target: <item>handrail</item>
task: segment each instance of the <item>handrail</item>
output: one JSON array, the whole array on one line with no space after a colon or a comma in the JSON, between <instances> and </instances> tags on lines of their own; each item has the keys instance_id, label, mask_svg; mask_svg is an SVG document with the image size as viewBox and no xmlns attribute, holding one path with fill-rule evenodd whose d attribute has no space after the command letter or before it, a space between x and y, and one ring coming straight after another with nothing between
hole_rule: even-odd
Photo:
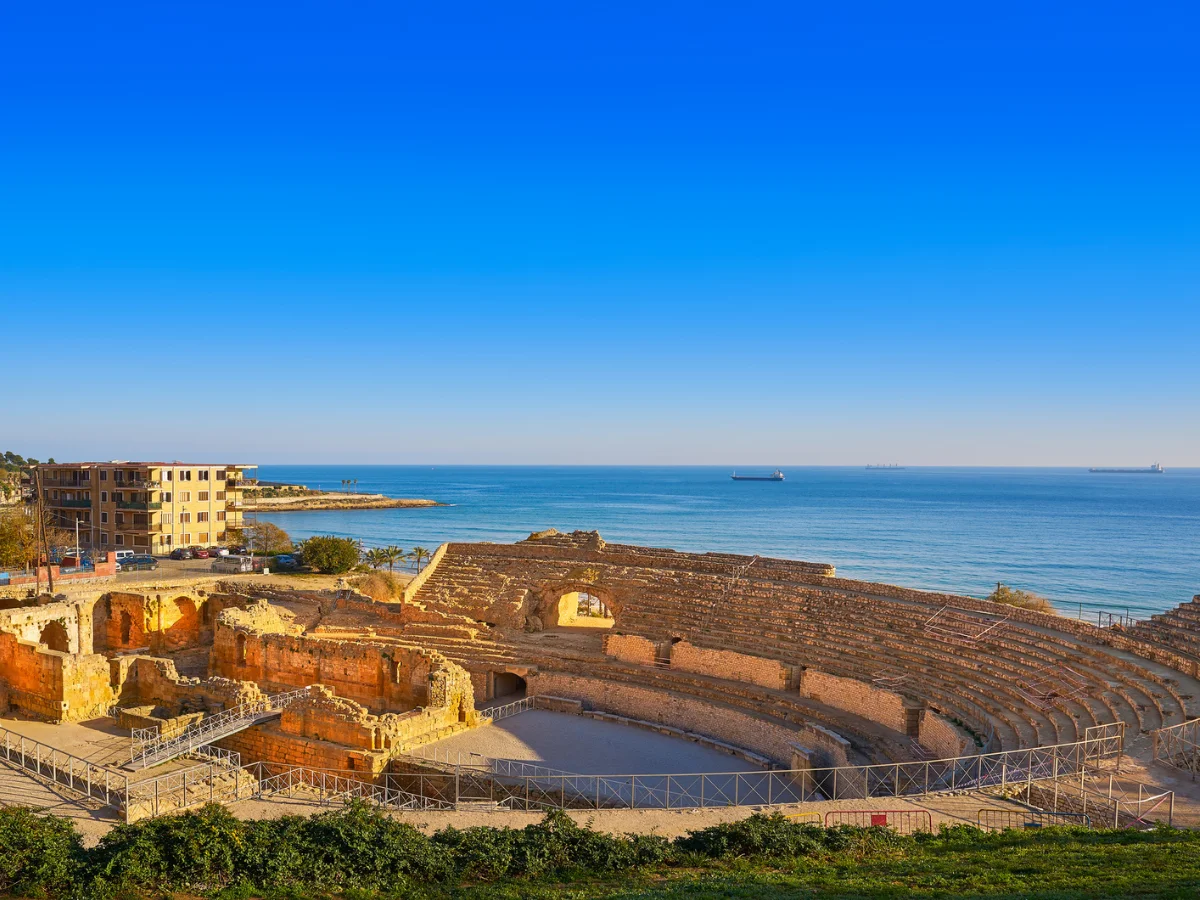
<instances>
[{"instance_id":1,"label":"handrail","mask_svg":"<svg viewBox=\"0 0 1200 900\"><path fill-rule=\"evenodd\" d=\"M696 773L587 775L553 771L512 760L498 760L473 754L469 765L446 763L444 773L398 773L414 794L433 789L442 797L451 783L456 801L461 797L460 782L466 781L489 793L489 799L523 808L693 808L773 805L817 800L917 796L991 788L1006 790L1071 776L1079 780L1102 760L1120 756L1123 751L1123 722L1090 727L1082 741L936 760L811 769ZM535 771L519 772L522 764ZM1143 796L1139 808L1149 801Z\"/></svg>"},{"instance_id":2,"label":"handrail","mask_svg":"<svg viewBox=\"0 0 1200 900\"><path fill-rule=\"evenodd\" d=\"M128 776L122 773L58 749L4 728L0 728L0 758L10 765L42 778L47 778L72 791L102 802L117 809L122 806L122 798L128 787Z\"/></svg>"},{"instance_id":3,"label":"handrail","mask_svg":"<svg viewBox=\"0 0 1200 900\"><path fill-rule=\"evenodd\" d=\"M225 710L191 725L179 734L171 738L146 741L140 744L131 742L130 766L139 765L143 768L162 762L239 731L280 712L292 702L309 694L310 688L306 687L294 691L269 696Z\"/></svg>"}]
</instances>

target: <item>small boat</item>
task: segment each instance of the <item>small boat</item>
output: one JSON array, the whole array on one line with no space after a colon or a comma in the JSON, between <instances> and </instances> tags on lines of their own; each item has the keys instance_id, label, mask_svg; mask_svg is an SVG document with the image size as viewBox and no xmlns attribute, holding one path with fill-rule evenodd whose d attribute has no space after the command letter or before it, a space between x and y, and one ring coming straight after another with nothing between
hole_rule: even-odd
<instances>
[{"instance_id":1,"label":"small boat","mask_svg":"<svg viewBox=\"0 0 1200 900\"><path fill-rule=\"evenodd\" d=\"M739 481L783 481L785 478L784 474L778 469L777 469L769 475L738 475L735 471L732 475L732 480Z\"/></svg>"}]
</instances>

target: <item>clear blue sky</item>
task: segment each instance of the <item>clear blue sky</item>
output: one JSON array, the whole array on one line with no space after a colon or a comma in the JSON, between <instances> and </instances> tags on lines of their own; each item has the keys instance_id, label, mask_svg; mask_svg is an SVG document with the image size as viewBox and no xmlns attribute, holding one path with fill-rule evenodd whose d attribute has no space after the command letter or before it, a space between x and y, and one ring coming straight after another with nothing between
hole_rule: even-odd
<instances>
[{"instance_id":1,"label":"clear blue sky","mask_svg":"<svg viewBox=\"0 0 1200 900\"><path fill-rule=\"evenodd\" d=\"M1200 21L1194 3L914 3L167 3L7 3L0 15L0 447L43 457L217 457L272 462L1131 464L1200 465Z\"/></svg>"}]
</instances>

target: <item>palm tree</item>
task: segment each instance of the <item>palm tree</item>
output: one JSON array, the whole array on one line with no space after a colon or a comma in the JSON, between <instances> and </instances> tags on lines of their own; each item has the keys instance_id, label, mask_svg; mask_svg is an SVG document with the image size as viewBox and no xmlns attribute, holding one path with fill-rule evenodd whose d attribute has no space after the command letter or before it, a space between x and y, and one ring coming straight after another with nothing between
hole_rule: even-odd
<instances>
[{"instance_id":1,"label":"palm tree","mask_svg":"<svg viewBox=\"0 0 1200 900\"><path fill-rule=\"evenodd\" d=\"M417 546L413 548L412 552L409 554L409 558L415 560L418 575L420 573L422 560L430 557L431 553L425 548Z\"/></svg>"},{"instance_id":2,"label":"palm tree","mask_svg":"<svg viewBox=\"0 0 1200 900\"><path fill-rule=\"evenodd\" d=\"M396 563L401 561L406 558L406 554L402 547L394 545L390 545L381 551L387 563L390 572L394 572L394 567Z\"/></svg>"},{"instance_id":3,"label":"palm tree","mask_svg":"<svg viewBox=\"0 0 1200 900\"><path fill-rule=\"evenodd\" d=\"M353 493L357 494L357 487L358 479L353 479Z\"/></svg>"},{"instance_id":4,"label":"palm tree","mask_svg":"<svg viewBox=\"0 0 1200 900\"><path fill-rule=\"evenodd\" d=\"M365 560L373 569L378 569L391 563L387 553L382 549L374 548L367 551L364 555Z\"/></svg>"}]
</instances>

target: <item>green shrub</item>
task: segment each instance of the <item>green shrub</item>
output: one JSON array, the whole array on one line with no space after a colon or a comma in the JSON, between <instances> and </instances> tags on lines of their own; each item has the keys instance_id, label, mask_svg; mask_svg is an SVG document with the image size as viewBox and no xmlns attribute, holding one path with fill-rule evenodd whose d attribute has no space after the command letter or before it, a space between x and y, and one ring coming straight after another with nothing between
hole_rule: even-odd
<instances>
[{"instance_id":1,"label":"green shrub","mask_svg":"<svg viewBox=\"0 0 1200 900\"><path fill-rule=\"evenodd\" d=\"M102 839L92 855L95 871L101 884L118 891L139 890L161 891L171 889L212 890L229 884L234 877L237 848L245 825L222 806L213 803L195 811L149 819L130 825L118 825Z\"/></svg>"},{"instance_id":2,"label":"green shrub","mask_svg":"<svg viewBox=\"0 0 1200 900\"><path fill-rule=\"evenodd\" d=\"M0 894L54 898L66 896L82 871L83 853L82 842L72 823L67 819L54 816L39 816L26 807L0 807Z\"/></svg>"},{"instance_id":3,"label":"green shrub","mask_svg":"<svg viewBox=\"0 0 1200 900\"><path fill-rule=\"evenodd\" d=\"M792 822L779 813L768 815L757 813L741 820L723 823L690 833L677 839L676 846L683 851L702 854L711 858L750 856L754 855L788 857L808 855L823 849L828 832L819 826Z\"/></svg>"},{"instance_id":4,"label":"green shrub","mask_svg":"<svg viewBox=\"0 0 1200 900\"><path fill-rule=\"evenodd\" d=\"M342 574L348 572L358 564L360 556L360 549L357 541L349 538L342 538L329 535L310 537L300 545L304 564L312 567L324 574Z\"/></svg>"}]
</instances>

